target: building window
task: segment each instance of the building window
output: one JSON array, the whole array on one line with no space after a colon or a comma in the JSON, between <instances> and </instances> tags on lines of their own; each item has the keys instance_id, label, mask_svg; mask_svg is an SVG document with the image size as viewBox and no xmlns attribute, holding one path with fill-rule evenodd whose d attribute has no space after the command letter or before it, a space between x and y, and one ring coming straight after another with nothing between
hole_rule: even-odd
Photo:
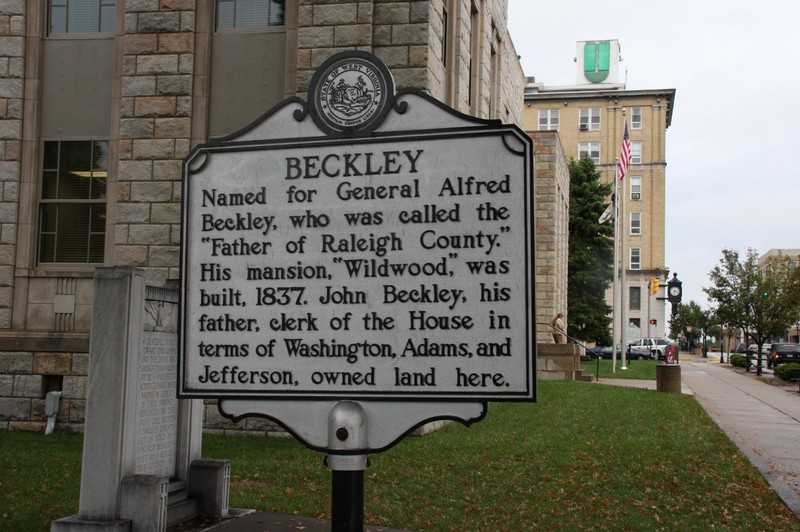
<instances>
[{"instance_id":1,"label":"building window","mask_svg":"<svg viewBox=\"0 0 800 532\"><path fill-rule=\"evenodd\" d=\"M641 287L637 286L629 286L629 310L641 310L641 293L642 295Z\"/></svg>"},{"instance_id":2,"label":"building window","mask_svg":"<svg viewBox=\"0 0 800 532\"><path fill-rule=\"evenodd\" d=\"M48 34L79 33L114 33L116 16L115 9L116 4L115 0L48 0Z\"/></svg>"},{"instance_id":3,"label":"building window","mask_svg":"<svg viewBox=\"0 0 800 532\"><path fill-rule=\"evenodd\" d=\"M631 141L631 164L642 164L642 141Z\"/></svg>"},{"instance_id":4,"label":"building window","mask_svg":"<svg viewBox=\"0 0 800 532\"><path fill-rule=\"evenodd\" d=\"M442 12L442 33L440 41L442 61L442 67L446 70L448 66L448 41L449 23L447 7L444 5Z\"/></svg>"},{"instance_id":5,"label":"building window","mask_svg":"<svg viewBox=\"0 0 800 532\"><path fill-rule=\"evenodd\" d=\"M595 164L600 164L600 142L579 142L579 151L578 155L579 159L585 157L590 157Z\"/></svg>"},{"instance_id":6,"label":"building window","mask_svg":"<svg viewBox=\"0 0 800 532\"><path fill-rule=\"evenodd\" d=\"M39 234L38 263L103 263L106 214L106 184L108 157L108 143L104 141L46 141L44 145L44 153L42 171L41 198L39 206Z\"/></svg>"},{"instance_id":7,"label":"building window","mask_svg":"<svg viewBox=\"0 0 800 532\"><path fill-rule=\"evenodd\" d=\"M480 87L482 64L482 15L481 13L482 5L479 6L477 2L473 2L471 7L470 24L470 41L469 46L470 51L468 89L468 105L473 114L478 115L480 111L481 85Z\"/></svg>"},{"instance_id":8,"label":"building window","mask_svg":"<svg viewBox=\"0 0 800 532\"><path fill-rule=\"evenodd\" d=\"M630 270L641 270L641 248L637 247L631 247L630 250Z\"/></svg>"},{"instance_id":9,"label":"building window","mask_svg":"<svg viewBox=\"0 0 800 532\"><path fill-rule=\"evenodd\" d=\"M630 235L642 235L642 221L641 212L630 212Z\"/></svg>"},{"instance_id":10,"label":"building window","mask_svg":"<svg viewBox=\"0 0 800 532\"><path fill-rule=\"evenodd\" d=\"M538 111L539 115L539 130L550 130L559 131L559 125L560 111L557 109L542 109Z\"/></svg>"},{"instance_id":11,"label":"building window","mask_svg":"<svg viewBox=\"0 0 800 532\"><path fill-rule=\"evenodd\" d=\"M631 129L639 130L642 129L642 107L633 107L631 115Z\"/></svg>"},{"instance_id":12,"label":"building window","mask_svg":"<svg viewBox=\"0 0 800 532\"><path fill-rule=\"evenodd\" d=\"M601 126L600 113L600 108L581 108L579 111L579 130L599 131Z\"/></svg>"},{"instance_id":13,"label":"building window","mask_svg":"<svg viewBox=\"0 0 800 532\"><path fill-rule=\"evenodd\" d=\"M501 65L500 56L501 42L499 38L499 34L493 23L492 26L492 39L490 65L490 106L490 117L494 118L498 118L498 105L501 92Z\"/></svg>"},{"instance_id":14,"label":"building window","mask_svg":"<svg viewBox=\"0 0 800 532\"><path fill-rule=\"evenodd\" d=\"M285 0L216 0L216 30L225 29L252 28L261 28L271 26L283 26L285 19Z\"/></svg>"},{"instance_id":15,"label":"building window","mask_svg":"<svg viewBox=\"0 0 800 532\"><path fill-rule=\"evenodd\" d=\"M52 392L63 391L63 375L42 375L42 390L41 397L45 398L47 393Z\"/></svg>"},{"instance_id":16,"label":"building window","mask_svg":"<svg viewBox=\"0 0 800 532\"><path fill-rule=\"evenodd\" d=\"M631 176L629 181L630 183L630 198L633 200L642 200L642 176Z\"/></svg>"}]
</instances>

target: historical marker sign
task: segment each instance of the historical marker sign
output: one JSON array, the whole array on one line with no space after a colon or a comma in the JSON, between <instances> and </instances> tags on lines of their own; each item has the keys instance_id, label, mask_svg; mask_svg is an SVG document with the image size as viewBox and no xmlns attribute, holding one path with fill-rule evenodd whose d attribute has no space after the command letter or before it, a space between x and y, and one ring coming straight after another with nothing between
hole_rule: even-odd
<instances>
[{"instance_id":1,"label":"historical marker sign","mask_svg":"<svg viewBox=\"0 0 800 532\"><path fill-rule=\"evenodd\" d=\"M535 363L532 148L530 139L515 126L466 117L413 90L395 95L390 75L371 55L355 53L349 57L337 56L321 67L311 84L309 104L290 98L241 134L197 147L184 163L180 396L189 397L248 398L326 398L428 400L535 400Z\"/></svg>"}]
</instances>

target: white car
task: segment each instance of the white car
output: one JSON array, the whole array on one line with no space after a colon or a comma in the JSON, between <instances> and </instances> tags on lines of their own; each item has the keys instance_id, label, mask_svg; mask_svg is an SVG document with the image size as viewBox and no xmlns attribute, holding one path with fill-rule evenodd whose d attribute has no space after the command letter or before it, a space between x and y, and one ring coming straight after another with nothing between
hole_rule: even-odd
<instances>
[{"instance_id":1,"label":"white car","mask_svg":"<svg viewBox=\"0 0 800 532\"><path fill-rule=\"evenodd\" d=\"M749 364L747 368L747 371L756 366L757 361L756 359L758 351L758 344L750 344L747 349L746 355L748 359ZM762 368L771 368L771 362L769 357L769 353L772 343L765 343L762 347L761 358L760 356Z\"/></svg>"},{"instance_id":2,"label":"white car","mask_svg":"<svg viewBox=\"0 0 800 532\"><path fill-rule=\"evenodd\" d=\"M669 338L655 337L651 338L643 338L628 345L628 354L629 358L633 358L641 360L650 359L663 360L668 346L673 342Z\"/></svg>"}]
</instances>

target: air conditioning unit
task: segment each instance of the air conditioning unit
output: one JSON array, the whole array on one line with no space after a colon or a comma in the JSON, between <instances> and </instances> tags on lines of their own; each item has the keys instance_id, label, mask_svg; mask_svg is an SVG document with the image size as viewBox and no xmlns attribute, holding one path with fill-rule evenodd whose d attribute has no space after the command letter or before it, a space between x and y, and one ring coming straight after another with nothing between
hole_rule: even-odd
<instances>
[{"instance_id":1,"label":"air conditioning unit","mask_svg":"<svg viewBox=\"0 0 800 532\"><path fill-rule=\"evenodd\" d=\"M639 193L631 193L631 199L634 200L640 200L641 196L641 194Z\"/></svg>"},{"instance_id":2,"label":"air conditioning unit","mask_svg":"<svg viewBox=\"0 0 800 532\"><path fill-rule=\"evenodd\" d=\"M583 131L587 131L589 128L588 124L584 123L581 123L579 126L580 130Z\"/></svg>"}]
</instances>

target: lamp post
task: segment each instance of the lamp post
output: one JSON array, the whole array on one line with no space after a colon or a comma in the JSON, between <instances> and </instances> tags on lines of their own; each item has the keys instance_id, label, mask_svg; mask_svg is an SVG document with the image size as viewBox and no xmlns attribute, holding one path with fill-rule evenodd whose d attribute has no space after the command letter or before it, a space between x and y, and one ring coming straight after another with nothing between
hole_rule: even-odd
<instances>
[{"instance_id":1,"label":"lamp post","mask_svg":"<svg viewBox=\"0 0 800 532\"><path fill-rule=\"evenodd\" d=\"M687 334L687 347L690 355L691 353L692 355L692 348L691 335L693 328L693 326L687 324L685 328L686 328Z\"/></svg>"},{"instance_id":2,"label":"lamp post","mask_svg":"<svg viewBox=\"0 0 800 532\"><path fill-rule=\"evenodd\" d=\"M726 329L724 324L720 324L720 363L725 363L725 348L727 342L728 348L730 348L729 343L730 341L726 342Z\"/></svg>"}]
</instances>

